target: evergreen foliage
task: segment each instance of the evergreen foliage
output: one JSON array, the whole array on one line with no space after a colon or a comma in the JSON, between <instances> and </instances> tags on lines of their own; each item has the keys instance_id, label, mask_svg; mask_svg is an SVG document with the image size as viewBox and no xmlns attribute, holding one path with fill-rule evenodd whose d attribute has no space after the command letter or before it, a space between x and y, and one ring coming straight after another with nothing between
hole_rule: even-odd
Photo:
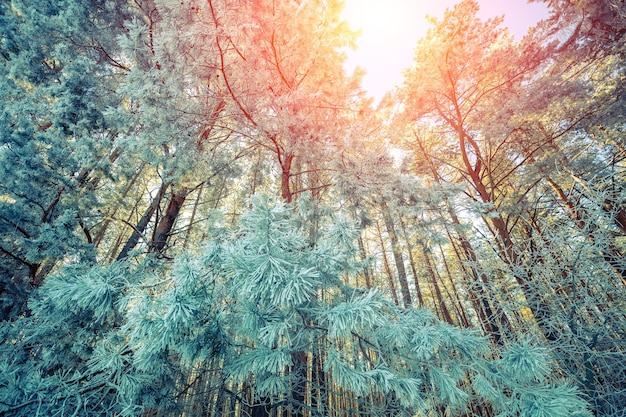
<instances>
[{"instance_id":1,"label":"evergreen foliage","mask_svg":"<svg viewBox=\"0 0 626 417\"><path fill-rule=\"evenodd\" d=\"M223 368L224 379L212 383L232 387L245 383L254 385L255 401L282 404L294 411L303 406L294 395L303 375L293 370L302 365L301 356L322 355L334 389L362 398L379 393L388 399L382 407L411 414L439 410L453 414L462 412L472 397L479 398L506 415L553 416L585 415L585 404L574 388L551 384L547 353L529 343L513 344L494 359L487 341L473 332L445 324L423 309L400 309L388 303L375 290L363 291L346 286L340 278L354 261L353 244L345 238L355 233L347 222L331 223L332 216L319 219L323 226L312 242L302 218L288 205L270 203L268 198L255 198L241 225L227 240L212 240L200 257L182 256L171 265L150 257L134 267L124 260L104 267L70 267L49 278L29 303L31 315L15 322L3 322L1 409L6 415L144 415L148 412L183 412L188 405L181 391L194 374L208 372L216 366ZM321 341L327 348L321 352L314 349Z\"/></svg>"},{"instance_id":2,"label":"evergreen foliage","mask_svg":"<svg viewBox=\"0 0 626 417\"><path fill-rule=\"evenodd\" d=\"M552 14L517 42L494 20L480 21L476 0L461 1L419 41L403 86L390 93L376 110L359 86L361 72L344 73L344 50L354 44L355 34L340 18L340 0L274 1L204 0L0 0L0 416L251 416L256 417L383 416L619 417L626 402L626 261L626 185L624 173L624 54L626 6L618 0L544 0Z\"/></svg>"},{"instance_id":3,"label":"evergreen foliage","mask_svg":"<svg viewBox=\"0 0 626 417\"><path fill-rule=\"evenodd\" d=\"M0 283L0 311L3 319L15 316L23 311L29 289L38 286L58 261L70 259L81 262L94 261L93 247L89 246L91 218L99 204L94 191L94 180L107 170L107 161L115 131L110 129L105 113L106 107L115 107L120 104L110 92L116 84L116 76L103 54L113 45L116 27L121 19L118 8L100 1L11 1L0 4L0 99L3 104L0 114L0 175L2 179L0 205Z\"/></svg>"}]
</instances>

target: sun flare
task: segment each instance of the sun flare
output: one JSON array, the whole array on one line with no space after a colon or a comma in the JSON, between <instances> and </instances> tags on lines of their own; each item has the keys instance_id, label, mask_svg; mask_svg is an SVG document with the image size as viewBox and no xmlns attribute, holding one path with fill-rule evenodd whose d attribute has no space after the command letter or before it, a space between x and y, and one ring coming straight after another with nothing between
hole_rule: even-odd
<instances>
[{"instance_id":1,"label":"sun flare","mask_svg":"<svg viewBox=\"0 0 626 417\"><path fill-rule=\"evenodd\" d=\"M427 6L420 5L420 1L392 0L383 2L372 0L347 0L342 15L352 28L360 32L357 42L357 50L349 54L346 67L350 72L357 66L366 70L366 75L363 81L363 86L377 101L394 85L398 84L401 80L400 69L408 67L411 63L413 54L412 50L416 41L425 31L426 23L425 17L430 11Z\"/></svg>"},{"instance_id":2,"label":"sun flare","mask_svg":"<svg viewBox=\"0 0 626 417\"><path fill-rule=\"evenodd\" d=\"M430 16L440 19L443 15L445 9L452 7L462 0L384 0L345 0L342 16L353 29L361 32L357 42L357 50L349 53L345 67L348 72L352 72L356 66L365 69L366 74L363 80L363 86L377 102L391 89L402 82L402 70L411 66L413 59L413 51L418 39L424 36L430 26L425 16ZM511 29L516 38L520 39L530 25L547 16L547 9L544 3L534 3L528 4L526 0L479 0L480 9L478 16L482 19L505 15L504 24Z\"/></svg>"},{"instance_id":3,"label":"sun flare","mask_svg":"<svg viewBox=\"0 0 626 417\"><path fill-rule=\"evenodd\" d=\"M343 15L353 28L362 32L362 36L368 37L377 38L383 41L390 39L399 32L403 30L399 23L406 19L407 10L403 7L401 3L396 1L389 2L382 7L381 1L365 0L359 1L348 1L345 6Z\"/></svg>"}]
</instances>

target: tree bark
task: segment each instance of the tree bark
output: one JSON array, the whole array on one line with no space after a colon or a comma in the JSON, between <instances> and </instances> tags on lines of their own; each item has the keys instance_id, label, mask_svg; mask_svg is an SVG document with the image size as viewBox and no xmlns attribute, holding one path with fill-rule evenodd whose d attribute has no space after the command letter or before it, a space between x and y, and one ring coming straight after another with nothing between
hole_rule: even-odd
<instances>
[{"instance_id":1,"label":"tree bark","mask_svg":"<svg viewBox=\"0 0 626 417\"><path fill-rule=\"evenodd\" d=\"M384 242L379 222L377 220L376 224L379 240L380 241L383 260L385 271L388 278L388 281L391 292L392 297L395 305L399 305L399 301L393 277L387 256Z\"/></svg>"},{"instance_id":2,"label":"tree bark","mask_svg":"<svg viewBox=\"0 0 626 417\"><path fill-rule=\"evenodd\" d=\"M444 320L450 324L455 324L452 318L448 308L443 299L441 291L439 286L437 277L436 272L432 263L430 256L426 247L421 241L420 246L422 253L426 266L433 288L435 292L436 301L437 301L436 305L441 312Z\"/></svg>"},{"instance_id":3,"label":"tree bark","mask_svg":"<svg viewBox=\"0 0 626 417\"><path fill-rule=\"evenodd\" d=\"M122 249L117 258L117 261L127 258L130 251L134 249L140 239L163 198L167 189L171 184L163 182L160 187L156 195L135 227L131 235Z\"/></svg>"},{"instance_id":4,"label":"tree bark","mask_svg":"<svg viewBox=\"0 0 626 417\"><path fill-rule=\"evenodd\" d=\"M293 365L291 370L292 376L291 399L292 399L291 410L292 410L291 417L304 417L304 410L306 389L307 377L307 354L303 351L296 351L291 353Z\"/></svg>"},{"instance_id":5,"label":"tree bark","mask_svg":"<svg viewBox=\"0 0 626 417\"><path fill-rule=\"evenodd\" d=\"M466 275L467 288L473 308L477 315L481 325L486 335L489 335L495 344L500 345L504 344L503 333L512 334L512 326L495 296L489 296L487 288L488 283L488 279L484 273L478 269L477 258L469 241L460 234L456 235L463 252L463 257L457 248L457 244L448 231L454 250L463 270L467 271L466 263L469 263L469 271ZM495 312L491 309L490 300L494 304Z\"/></svg>"},{"instance_id":6,"label":"tree bark","mask_svg":"<svg viewBox=\"0 0 626 417\"><path fill-rule=\"evenodd\" d=\"M150 250L156 252L162 252L165 248L168 239L184 203L189 190L183 187L180 191L173 192L164 215L159 221L154 231L151 243L151 247Z\"/></svg>"},{"instance_id":7,"label":"tree bark","mask_svg":"<svg viewBox=\"0 0 626 417\"><path fill-rule=\"evenodd\" d=\"M359 234L358 243L359 247L362 261L364 261L366 265L363 265L363 271L365 279L366 288L372 288L372 284L371 273L369 266L367 263L367 254L363 237Z\"/></svg>"},{"instance_id":8,"label":"tree bark","mask_svg":"<svg viewBox=\"0 0 626 417\"><path fill-rule=\"evenodd\" d=\"M459 322L463 327L468 328L470 327L470 324L466 314L462 303L453 277L447 260L443 249L440 243L438 246L442 259L443 264L454 295L454 299L456 302L452 301L459 318ZM448 293L449 296L452 300L452 295Z\"/></svg>"},{"instance_id":9,"label":"tree bark","mask_svg":"<svg viewBox=\"0 0 626 417\"><path fill-rule=\"evenodd\" d=\"M392 251L400 284L400 289L404 306L408 308L412 305L412 300L408 284L406 270L401 250L391 215L389 213L387 205L383 202L382 204L383 218L392 247Z\"/></svg>"},{"instance_id":10,"label":"tree bark","mask_svg":"<svg viewBox=\"0 0 626 417\"><path fill-rule=\"evenodd\" d=\"M419 282L418 275L413 253L413 248L409 239L407 231L404 223L400 216L400 223L408 254L409 258L410 267L414 278L414 283L419 305L420 307L424 307L424 301L421 289Z\"/></svg>"},{"instance_id":11,"label":"tree bark","mask_svg":"<svg viewBox=\"0 0 626 417\"><path fill-rule=\"evenodd\" d=\"M288 153L281 158L279 154L279 159L281 167L281 196L284 201L288 203L292 203L292 193L290 185L291 171L291 167L294 157L293 153Z\"/></svg>"}]
</instances>

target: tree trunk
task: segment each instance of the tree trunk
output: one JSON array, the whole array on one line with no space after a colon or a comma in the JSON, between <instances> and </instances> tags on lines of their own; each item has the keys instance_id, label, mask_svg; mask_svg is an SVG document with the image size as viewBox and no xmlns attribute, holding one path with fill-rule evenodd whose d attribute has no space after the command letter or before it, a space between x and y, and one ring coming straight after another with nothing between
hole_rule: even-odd
<instances>
[{"instance_id":1,"label":"tree trunk","mask_svg":"<svg viewBox=\"0 0 626 417\"><path fill-rule=\"evenodd\" d=\"M390 239L392 247L392 250L400 284L400 289L402 296L404 307L409 307L412 305L412 301L407 279L406 271L402 254L393 222L392 218L388 211L387 205L383 202L382 207L383 213L383 217L388 235Z\"/></svg>"},{"instance_id":2,"label":"tree trunk","mask_svg":"<svg viewBox=\"0 0 626 417\"><path fill-rule=\"evenodd\" d=\"M137 224L133 229L133 231L117 258L117 261L127 258L130 251L134 249L140 239L163 198L166 191L170 184L171 183L162 183L156 195Z\"/></svg>"},{"instance_id":3,"label":"tree trunk","mask_svg":"<svg viewBox=\"0 0 626 417\"><path fill-rule=\"evenodd\" d=\"M452 226L456 239L452 238L449 228L445 228L463 269L466 269L465 263L469 261L471 273L467 275L470 279L467 286L470 300L486 334L490 336L497 345L503 345L502 331L512 335L512 326L499 303L496 296L489 292L489 281L486 275L479 269L477 257L470 242L464 234L459 231L461 224L449 200L444 198L446 210L452 222ZM426 151L419 137L416 136L416 142L427 162L436 183L441 184L441 179L430 156ZM456 247L455 241L460 243L465 258L461 257ZM495 309L495 315L490 304L490 299Z\"/></svg>"},{"instance_id":4,"label":"tree trunk","mask_svg":"<svg viewBox=\"0 0 626 417\"><path fill-rule=\"evenodd\" d=\"M188 189L183 187L180 191L173 192L164 215L159 221L154 231L151 243L151 247L150 250L156 252L162 252L165 248L168 239L188 193Z\"/></svg>"},{"instance_id":5,"label":"tree trunk","mask_svg":"<svg viewBox=\"0 0 626 417\"><path fill-rule=\"evenodd\" d=\"M284 201L291 204L292 198L292 193L290 185L291 171L291 167L294 157L293 153L289 153L285 155L283 159L279 158L281 167L281 196Z\"/></svg>"},{"instance_id":6,"label":"tree trunk","mask_svg":"<svg viewBox=\"0 0 626 417\"><path fill-rule=\"evenodd\" d=\"M444 320L448 323L455 324L451 316L448 308L443 299L441 291L439 286L437 277L436 272L432 263L430 256L426 247L421 241L420 246L422 253L426 266L433 288L435 292L436 301L436 305L441 312Z\"/></svg>"},{"instance_id":7,"label":"tree trunk","mask_svg":"<svg viewBox=\"0 0 626 417\"><path fill-rule=\"evenodd\" d=\"M291 408L292 412L291 417L304 417L307 376L307 356L305 352L301 351L291 352L293 366L291 370L292 376L291 399L292 399Z\"/></svg>"},{"instance_id":8,"label":"tree trunk","mask_svg":"<svg viewBox=\"0 0 626 417\"><path fill-rule=\"evenodd\" d=\"M358 243L362 261L366 264L363 265L363 271L365 279L366 288L370 289L372 286L371 272L369 266L367 262L367 254L363 238L359 233Z\"/></svg>"},{"instance_id":9,"label":"tree trunk","mask_svg":"<svg viewBox=\"0 0 626 417\"><path fill-rule=\"evenodd\" d=\"M450 268L443 249L440 243L438 246L442 259L443 264L454 295L454 299L456 303L453 300L453 305L456 305L455 309L458 315L460 324L465 328L469 328L470 324L466 314L465 315L465 310L460 298L454 279L451 273ZM448 293L448 294L452 301L452 296Z\"/></svg>"},{"instance_id":10,"label":"tree trunk","mask_svg":"<svg viewBox=\"0 0 626 417\"><path fill-rule=\"evenodd\" d=\"M413 253L413 248L409 239L404 222L400 216L400 223L403 235L407 249L411 269L414 279L415 288L418 299L419 306L422 307L424 306L424 301L421 289L419 282L418 275L414 258Z\"/></svg>"},{"instance_id":11,"label":"tree trunk","mask_svg":"<svg viewBox=\"0 0 626 417\"><path fill-rule=\"evenodd\" d=\"M478 317L482 328L486 335L490 336L494 343L498 345L504 345L502 332L508 334L512 334L512 326L505 314L497 298L493 295L489 296L488 285L488 279L485 274L478 269L477 260L476 256L470 243L465 237L460 234L456 235L464 255L463 257L457 248L457 244L448 230L447 232L453 246L453 248L463 270L467 272L465 278L470 301ZM490 298L495 307L495 314L490 304ZM467 271L466 263L469 263L469 271Z\"/></svg>"},{"instance_id":12,"label":"tree trunk","mask_svg":"<svg viewBox=\"0 0 626 417\"><path fill-rule=\"evenodd\" d=\"M394 281L393 277L387 256L384 242L379 222L377 220L376 224L379 240L380 241L383 260L385 271L388 278L388 281L392 296L395 305L399 305L399 301Z\"/></svg>"}]
</instances>

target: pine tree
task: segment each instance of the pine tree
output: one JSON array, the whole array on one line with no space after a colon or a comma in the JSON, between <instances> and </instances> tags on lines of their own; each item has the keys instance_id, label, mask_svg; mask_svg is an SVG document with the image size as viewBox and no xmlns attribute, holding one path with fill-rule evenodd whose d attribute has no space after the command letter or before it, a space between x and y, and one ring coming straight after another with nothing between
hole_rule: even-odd
<instances>
[{"instance_id":1,"label":"pine tree","mask_svg":"<svg viewBox=\"0 0 626 417\"><path fill-rule=\"evenodd\" d=\"M132 268L125 261L104 267L73 267L47 280L30 304L32 315L12 323L3 323L1 409L5 415L52 415L59 413L79 415L144 415L148 413L181 413L203 399L187 393L202 374L206 377L203 392L228 392L232 397L229 404L233 411L242 407L289 410L290 415L322 414L347 406L337 395L355 397L358 410L368 413L461 412L477 400L509 415L547 416L586 415L584 403L573 388L550 383L551 365L545 351L527 342L509 346L494 359L488 341L472 332L441 323L426 310L398 308L386 301L374 290L361 290L343 285L342 275L355 272L356 236L354 225L338 213L325 216L315 238L308 233L306 209L299 214L286 204L271 204L267 198L256 198L237 229L228 240L214 236L198 259L183 255L171 266L153 257ZM311 379L308 370L317 354L323 366L324 379ZM248 397L238 387L248 386Z\"/></svg>"},{"instance_id":2,"label":"pine tree","mask_svg":"<svg viewBox=\"0 0 626 417\"><path fill-rule=\"evenodd\" d=\"M462 184L467 188L451 197L450 215L467 209L469 226L476 232L475 242L464 238L460 240L469 264L492 289L493 296L483 299L483 312L491 308L490 331L497 330L505 314L513 319L513 326L504 326L514 339L526 322L537 325L560 367L594 401L595 412L611 414L623 403L624 386L615 381L625 362L613 355L614 348L621 357L622 326L611 319L616 314L623 318L623 248L616 237L621 234L620 186L622 169L614 139L616 109L623 107L623 90L616 86L622 75L623 35L615 17L623 13L623 6L549 2L558 12L517 44L496 21L482 22L476 19L477 1L464 1L446 14L417 45L414 67L406 72L405 84L400 92L404 106L395 119L416 155L415 174L423 176L425 163L430 165L431 177L439 183ZM590 39L606 38L602 47ZM483 255L477 258L472 247L480 248ZM598 24L599 16L607 18L607 25ZM597 337L602 337L604 347L598 346Z\"/></svg>"},{"instance_id":3,"label":"pine tree","mask_svg":"<svg viewBox=\"0 0 626 417\"><path fill-rule=\"evenodd\" d=\"M118 0L14 0L0 4L1 113L0 178L0 285L3 319L0 323L0 414L9 416L44 415L230 416L411 415L589 416L587 399L597 414L614 415L623 396L621 337L624 299L619 278L623 228L620 122L620 26L618 1L600 5L551 1L551 7L568 12L543 24L518 48L495 23L470 20L476 4L467 0L431 33L465 35L441 62L460 65L464 118L437 102L435 116L407 126L395 102L375 113L356 84L359 79L342 73L342 51L354 36L338 18L340 2ZM415 79L433 77L444 67L419 60L419 71L409 71L406 111L427 104ZM399 167L388 153L388 138L402 138L408 131L416 151ZM434 60L442 54L425 40L418 51ZM539 94L557 81L563 88L549 100ZM566 42L547 42L565 29L574 29ZM600 110L579 118L589 99ZM486 334L452 325L456 320L464 326L481 325ZM413 294L405 264L408 260L416 287ZM440 35L435 41L446 45L459 39ZM434 312L412 306L414 293L421 306L434 306ZM579 26L579 5L589 11ZM522 288L514 278L522 278L533 287ZM554 156L540 148L547 139ZM439 127L453 120L452 133Z\"/></svg>"},{"instance_id":4,"label":"pine tree","mask_svg":"<svg viewBox=\"0 0 626 417\"><path fill-rule=\"evenodd\" d=\"M115 60L115 37L121 28L124 8L108 1L11 1L0 4L0 99L3 104L0 116L0 254L1 319L13 317L22 311L31 288L39 286L59 261L71 259L87 262L94 259L91 234L98 203L94 190L99 180L107 175L112 154L111 140L115 134L105 113L106 107L115 107L120 104L110 92L114 90L118 80L118 70L124 66Z\"/></svg>"}]
</instances>

